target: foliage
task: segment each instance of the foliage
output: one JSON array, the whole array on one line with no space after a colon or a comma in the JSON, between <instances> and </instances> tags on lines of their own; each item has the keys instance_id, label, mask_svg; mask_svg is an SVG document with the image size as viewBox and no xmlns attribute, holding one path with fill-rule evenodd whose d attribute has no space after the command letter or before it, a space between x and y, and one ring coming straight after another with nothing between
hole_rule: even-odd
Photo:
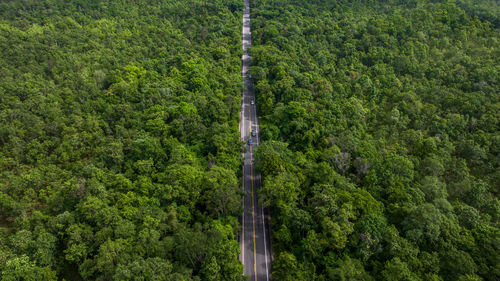
<instances>
[{"instance_id":1,"label":"foliage","mask_svg":"<svg viewBox=\"0 0 500 281\"><path fill-rule=\"evenodd\" d=\"M240 74L242 2L234 0L116 1L63 0L25 1L9 1L0 2L0 172L0 280L211 280L241 280L242 264L238 261L239 247L235 239L241 202L238 177L241 165L238 126L242 83Z\"/></svg>"},{"instance_id":2,"label":"foliage","mask_svg":"<svg viewBox=\"0 0 500 281\"><path fill-rule=\"evenodd\" d=\"M263 174L262 202L271 209L274 256L273 276L281 280L297 280L304 276L311 280L500 280L498 268L498 239L500 207L498 184L500 180L499 144L500 104L499 7L497 1L423 1L374 1L260 0L253 2L252 12L253 58L250 70L254 81L262 129L263 142L256 151L256 165Z\"/></svg>"}]
</instances>

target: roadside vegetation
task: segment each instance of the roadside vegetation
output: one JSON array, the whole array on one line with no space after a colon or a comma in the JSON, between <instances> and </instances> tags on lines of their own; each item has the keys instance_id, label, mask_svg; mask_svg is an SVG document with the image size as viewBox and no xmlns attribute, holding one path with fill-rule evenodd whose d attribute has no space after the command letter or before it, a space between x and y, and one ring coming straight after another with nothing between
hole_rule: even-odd
<instances>
[{"instance_id":1,"label":"roadside vegetation","mask_svg":"<svg viewBox=\"0 0 500 281\"><path fill-rule=\"evenodd\" d=\"M262 144L256 149L256 163L263 175L262 202L270 208L274 259L272 269L273 280L412 280L442 280L447 281L500 280L500 203L498 199L500 179L500 58L499 7L496 1L369 1L257 0L252 2L252 34L253 38L251 75L254 80L261 123Z\"/></svg>"},{"instance_id":2,"label":"roadside vegetation","mask_svg":"<svg viewBox=\"0 0 500 281\"><path fill-rule=\"evenodd\" d=\"M241 280L243 267L238 260L239 246L234 234L240 229L238 217L241 212L241 190L238 179L241 165L241 146L238 129L242 82L240 74L242 1L232 0L115 1L65 0L20 1L9 0L0 2L0 280L158 280Z\"/></svg>"}]
</instances>

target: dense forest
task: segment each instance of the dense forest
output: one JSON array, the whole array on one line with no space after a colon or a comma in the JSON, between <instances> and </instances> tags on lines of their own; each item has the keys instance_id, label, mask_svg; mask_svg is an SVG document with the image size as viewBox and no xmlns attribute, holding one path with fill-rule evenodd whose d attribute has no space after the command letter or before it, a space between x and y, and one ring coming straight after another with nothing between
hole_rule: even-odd
<instances>
[{"instance_id":1,"label":"dense forest","mask_svg":"<svg viewBox=\"0 0 500 281\"><path fill-rule=\"evenodd\" d=\"M394 0L379 1L279 0L255 0L252 7L253 65L250 71L254 80L261 123L263 143L256 150L256 164L263 175L262 202L270 209L274 260L272 270L273 280L375 280L400 281L434 280L455 281L500 280L500 203L498 199L500 182L500 9L498 1Z\"/></svg>"},{"instance_id":2,"label":"dense forest","mask_svg":"<svg viewBox=\"0 0 500 281\"><path fill-rule=\"evenodd\" d=\"M5 0L0 2L0 280L243 280L237 235L240 229L242 148L238 127L243 82L240 75L242 0L38 0ZM253 0L251 4L253 38L251 75L254 82L261 125L262 144L255 150L255 164L264 177L259 197L271 215L274 280L500 281L500 35L500 4L495 0Z\"/></svg>"},{"instance_id":3,"label":"dense forest","mask_svg":"<svg viewBox=\"0 0 500 281\"><path fill-rule=\"evenodd\" d=\"M242 82L240 74L242 0L174 0L166 1L144 0L75 1L57 0L9 0L0 2L0 280L169 280L241 280L243 267L238 260L239 244L234 237L240 228L238 217L241 212L241 144L238 129Z\"/></svg>"}]
</instances>

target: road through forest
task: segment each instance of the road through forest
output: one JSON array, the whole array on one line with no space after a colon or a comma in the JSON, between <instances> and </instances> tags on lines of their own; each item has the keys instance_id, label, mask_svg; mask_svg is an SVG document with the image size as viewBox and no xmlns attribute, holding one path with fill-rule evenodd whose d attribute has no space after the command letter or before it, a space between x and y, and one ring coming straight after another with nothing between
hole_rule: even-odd
<instances>
[{"instance_id":1,"label":"road through forest","mask_svg":"<svg viewBox=\"0 0 500 281\"><path fill-rule=\"evenodd\" d=\"M268 229L268 225L264 215L264 210L258 201L257 191L261 188L261 175L257 173L253 164L253 150L259 143L259 126L255 102L256 100L253 85L247 73L250 63L250 54L248 49L251 45L250 14L249 0L244 0L245 8L243 14L242 45L244 53L242 57L242 75L244 80L245 88L242 94L242 105L240 127L241 139L246 142L247 151L243 155L244 162L243 171L243 185L244 195L242 225L243 227L241 241L241 258L244 265L244 274L249 277L249 281L266 281L271 280L270 271L271 260L270 249L270 240ZM253 138L251 134L252 130L255 130L256 134ZM253 142L250 146L247 140L251 138Z\"/></svg>"}]
</instances>

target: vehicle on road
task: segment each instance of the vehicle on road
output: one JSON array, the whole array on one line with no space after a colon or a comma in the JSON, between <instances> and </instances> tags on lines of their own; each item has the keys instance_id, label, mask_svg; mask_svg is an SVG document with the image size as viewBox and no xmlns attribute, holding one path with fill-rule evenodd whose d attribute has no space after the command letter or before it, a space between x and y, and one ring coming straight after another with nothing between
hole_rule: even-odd
<instances>
[{"instance_id":1,"label":"vehicle on road","mask_svg":"<svg viewBox=\"0 0 500 281\"><path fill-rule=\"evenodd\" d=\"M251 100L251 105L254 105L254 100Z\"/></svg>"},{"instance_id":2,"label":"vehicle on road","mask_svg":"<svg viewBox=\"0 0 500 281\"><path fill-rule=\"evenodd\" d=\"M251 138L249 139L248 140L248 145L252 145L253 141Z\"/></svg>"},{"instance_id":3,"label":"vehicle on road","mask_svg":"<svg viewBox=\"0 0 500 281\"><path fill-rule=\"evenodd\" d=\"M254 137L256 136L256 131L254 128L251 132L251 136Z\"/></svg>"}]
</instances>

